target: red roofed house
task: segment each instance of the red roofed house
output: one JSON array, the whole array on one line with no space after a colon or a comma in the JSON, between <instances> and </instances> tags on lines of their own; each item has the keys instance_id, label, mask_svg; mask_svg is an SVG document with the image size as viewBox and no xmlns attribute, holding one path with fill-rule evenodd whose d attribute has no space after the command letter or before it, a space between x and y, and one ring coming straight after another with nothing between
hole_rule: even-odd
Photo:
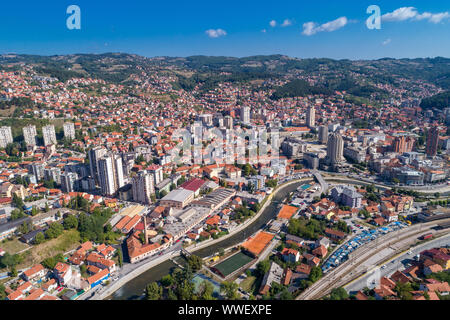
<instances>
[{"instance_id":1,"label":"red roofed house","mask_svg":"<svg viewBox=\"0 0 450 320\"><path fill-rule=\"evenodd\" d=\"M71 280L72 276L72 270L70 266L68 264L64 263L58 262L55 267L53 272L60 285L65 285Z\"/></svg>"},{"instance_id":2,"label":"red roofed house","mask_svg":"<svg viewBox=\"0 0 450 320\"><path fill-rule=\"evenodd\" d=\"M38 264L23 272L23 276L26 281L38 281L44 277L46 273L45 268L40 264Z\"/></svg>"},{"instance_id":3,"label":"red roofed house","mask_svg":"<svg viewBox=\"0 0 450 320\"><path fill-rule=\"evenodd\" d=\"M291 248L284 248L281 253L284 261L289 262L297 262L299 261L300 255L299 251L296 250Z\"/></svg>"},{"instance_id":4,"label":"red roofed house","mask_svg":"<svg viewBox=\"0 0 450 320\"><path fill-rule=\"evenodd\" d=\"M320 258L324 258L327 255L328 251L326 247L322 245L316 248L312 251L313 254Z\"/></svg>"}]
</instances>

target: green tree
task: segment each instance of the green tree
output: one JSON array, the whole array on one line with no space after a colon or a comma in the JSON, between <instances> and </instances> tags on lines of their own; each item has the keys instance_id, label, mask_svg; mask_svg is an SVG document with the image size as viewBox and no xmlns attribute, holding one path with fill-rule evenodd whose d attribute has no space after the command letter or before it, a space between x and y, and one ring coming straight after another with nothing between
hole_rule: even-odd
<instances>
[{"instance_id":1,"label":"green tree","mask_svg":"<svg viewBox=\"0 0 450 320\"><path fill-rule=\"evenodd\" d=\"M123 265L123 256L122 249L120 248L118 248L117 253L119 267L122 267Z\"/></svg>"},{"instance_id":2,"label":"green tree","mask_svg":"<svg viewBox=\"0 0 450 320\"><path fill-rule=\"evenodd\" d=\"M6 296L7 298L6 289L4 285L0 283L0 300L5 300Z\"/></svg>"},{"instance_id":3,"label":"green tree","mask_svg":"<svg viewBox=\"0 0 450 320\"><path fill-rule=\"evenodd\" d=\"M87 266L84 264L83 263L80 267L80 271L81 275L85 277L87 274Z\"/></svg>"},{"instance_id":4,"label":"green tree","mask_svg":"<svg viewBox=\"0 0 450 320\"><path fill-rule=\"evenodd\" d=\"M16 266L15 266L11 267L11 269L10 276L14 278L18 276L18 272L17 271Z\"/></svg>"},{"instance_id":5,"label":"green tree","mask_svg":"<svg viewBox=\"0 0 450 320\"><path fill-rule=\"evenodd\" d=\"M23 208L24 204L23 200L14 193L12 199L12 204L17 208L22 211L23 211Z\"/></svg>"},{"instance_id":6,"label":"green tree","mask_svg":"<svg viewBox=\"0 0 450 320\"><path fill-rule=\"evenodd\" d=\"M238 297L238 293L237 291L238 287L237 283L230 281L231 282L225 281L221 283L220 288L221 294L222 292L225 296L227 300L236 300Z\"/></svg>"},{"instance_id":7,"label":"green tree","mask_svg":"<svg viewBox=\"0 0 450 320\"><path fill-rule=\"evenodd\" d=\"M412 296L411 291L413 290L411 284L412 283L404 283L398 282L395 287L394 290L397 294L400 299L403 300L412 300Z\"/></svg>"},{"instance_id":8,"label":"green tree","mask_svg":"<svg viewBox=\"0 0 450 320\"><path fill-rule=\"evenodd\" d=\"M264 276L269 270L270 268L270 261L268 260L265 260L261 261L257 264L256 269L260 277Z\"/></svg>"},{"instance_id":9,"label":"green tree","mask_svg":"<svg viewBox=\"0 0 450 320\"><path fill-rule=\"evenodd\" d=\"M59 237L63 232L64 228L61 223L56 222L52 222L49 227L45 232L46 237L49 239L51 239Z\"/></svg>"},{"instance_id":10,"label":"green tree","mask_svg":"<svg viewBox=\"0 0 450 320\"><path fill-rule=\"evenodd\" d=\"M167 292L167 299L170 300L177 300L177 296L173 290L169 288Z\"/></svg>"},{"instance_id":11,"label":"green tree","mask_svg":"<svg viewBox=\"0 0 450 320\"><path fill-rule=\"evenodd\" d=\"M277 180L275 179L270 179L272 180L267 180L265 184L266 184L267 187L271 188L275 188L277 185Z\"/></svg>"},{"instance_id":12,"label":"green tree","mask_svg":"<svg viewBox=\"0 0 450 320\"><path fill-rule=\"evenodd\" d=\"M309 280L313 282L315 282L321 278L322 276L322 271L320 267L312 267L309 277Z\"/></svg>"},{"instance_id":13,"label":"green tree","mask_svg":"<svg viewBox=\"0 0 450 320\"><path fill-rule=\"evenodd\" d=\"M185 280L183 281L177 285L177 294L179 299L182 300L191 300L195 297L194 293L195 289L194 285L191 280Z\"/></svg>"},{"instance_id":14,"label":"green tree","mask_svg":"<svg viewBox=\"0 0 450 320\"><path fill-rule=\"evenodd\" d=\"M284 288L283 286L281 293L279 297L280 300L293 300L293 296L292 295L285 286Z\"/></svg>"},{"instance_id":15,"label":"green tree","mask_svg":"<svg viewBox=\"0 0 450 320\"><path fill-rule=\"evenodd\" d=\"M18 229L18 231L22 234L26 234L32 230L32 225L30 221L27 221L23 222L21 226Z\"/></svg>"},{"instance_id":16,"label":"green tree","mask_svg":"<svg viewBox=\"0 0 450 320\"><path fill-rule=\"evenodd\" d=\"M44 267L48 269L53 270L58 262L64 263L64 257L62 254L58 254L58 255L44 259L41 263Z\"/></svg>"},{"instance_id":17,"label":"green tree","mask_svg":"<svg viewBox=\"0 0 450 320\"><path fill-rule=\"evenodd\" d=\"M26 216L23 211L18 209L15 209L11 211L11 214L10 219L13 220L17 220L21 218L26 217Z\"/></svg>"},{"instance_id":18,"label":"green tree","mask_svg":"<svg viewBox=\"0 0 450 320\"><path fill-rule=\"evenodd\" d=\"M78 228L78 219L73 215L70 214L64 219L63 224L65 230L74 229Z\"/></svg>"},{"instance_id":19,"label":"green tree","mask_svg":"<svg viewBox=\"0 0 450 320\"><path fill-rule=\"evenodd\" d=\"M12 255L7 252L1 257L0 258L0 267L5 268L9 268L10 270L19 264L23 261L23 257L21 255L17 254Z\"/></svg>"},{"instance_id":20,"label":"green tree","mask_svg":"<svg viewBox=\"0 0 450 320\"><path fill-rule=\"evenodd\" d=\"M347 292L344 288L340 287L338 288L333 288L331 291L330 296L330 300L345 300L349 298L349 296Z\"/></svg>"},{"instance_id":21,"label":"green tree","mask_svg":"<svg viewBox=\"0 0 450 320\"><path fill-rule=\"evenodd\" d=\"M199 295L200 299L205 300L215 300L213 296L214 287L213 286L211 282L205 280L200 284L199 289Z\"/></svg>"},{"instance_id":22,"label":"green tree","mask_svg":"<svg viewBox=\"0 0 450 320\"><path fill-rule=\"evenodd\" d=\"M35 236L34 243L35 244L37 245L43 243L45 241L45 237L43 233L41 232L40 232Z\"/></svg>"},{"instance_id":23,"label":"green tree","mask_svg":"<svg viewBox=\"0 0 450 320\"><path fill-rule=\"evenodd\" d=\"M188 259L188 263L193 272L197 272L198 271L202 268L203 264L203 259L195 255L190 255Z\"/></svg>"},{"instance_id":24,"label":"green tree","mask_svg":"<svg viewBox=\"0 0 450 320\"><path fill-rule=\"evenodd\" d=\"M161 283L164 287L168 287L172 285L174 283L174 279L173 279L172 275L168 274L168 275L162 277L161 282Z\"/></svg>"}]
</instances>

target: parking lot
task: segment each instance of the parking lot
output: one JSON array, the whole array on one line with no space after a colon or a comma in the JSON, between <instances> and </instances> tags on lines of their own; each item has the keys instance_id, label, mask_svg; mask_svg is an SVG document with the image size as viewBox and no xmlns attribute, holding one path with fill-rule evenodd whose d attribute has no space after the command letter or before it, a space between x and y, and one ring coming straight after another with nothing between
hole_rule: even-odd
<instances>
[{"instance_id":1,"label":"parking lot","mask_svg":"<svg viewBox=\"0 0 450 320\"><path fill-rule=\"evenodd\" d=\"M324 273L338 266L342 263L348 259L349 254L361 246L369 243L373 241L379 237L385 234L404 228L408 226L407 224L399 221L397 221L376 229L368 230L361 226L359 227L365 230L356 235L343 245L338 248L323 264L322 269Z\"/></svg>"}]
</instances>

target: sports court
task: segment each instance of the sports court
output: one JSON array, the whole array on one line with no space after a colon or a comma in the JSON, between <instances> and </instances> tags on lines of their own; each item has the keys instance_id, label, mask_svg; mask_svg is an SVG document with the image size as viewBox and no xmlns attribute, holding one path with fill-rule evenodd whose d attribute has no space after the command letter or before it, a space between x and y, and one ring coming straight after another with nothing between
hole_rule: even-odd
<instances>
[{"instance_id":1,"label":"sports court","mask_svg":"<svg viewBox=\"0 0 450 320\"><path fill-rule=\"evenodd\" d=\"M278 214L277 218L281 219L285 219L289 220L295 214L298 209L297 207L287 205L283 205L281 209Z\"/></svg>"},{"instance_id":2,"label":"sports court","mask_svg":"<svg viewBox=\"0 0 450 320\"><path fill-rule=\"evenodd\" d=\"M275 235L273 234L261 231L254 237L246 241L242 244L242 248L248 252L252 255L256 257L260 255L261 253L273 239Z\"/></svg>"},{"instance_id":3,"label":"sports court","mask_svg":"<svg viewBox=\"0 0 450 320\"><path fill-rule=\"evenodd\" d=\"M226 278L226 277L247 264L253 260L253 258L247 255L242 252L238 252L221 262L217 264L213 267L212 268L217 273L223 277Z\"/></svg>"}]
</instances>

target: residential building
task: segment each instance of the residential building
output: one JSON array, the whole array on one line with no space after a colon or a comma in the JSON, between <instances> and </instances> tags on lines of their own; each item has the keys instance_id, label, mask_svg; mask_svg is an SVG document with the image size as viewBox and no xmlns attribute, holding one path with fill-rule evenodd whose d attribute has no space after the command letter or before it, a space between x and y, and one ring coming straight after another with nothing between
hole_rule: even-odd
<instances>
[{"instance_id":1,"label":"residential building","mask_svg":"<svg viewBox=\"0 0 450 320\"><path fill-rule=\"evenodd\" d=\"M78 175L76 173L72 172L64 172L61 176L61 187L62 191L67 193L72 192L74 192L77 188L76 184L78 179Z\"/></svg>"},{"instance_id":2,"label":"residential building","mask_svg":"<svg viewBox=\"0 0 450 320\"><path fill-rule=\"evenodd\" d=\"M426 152L427 156L432 157L436 156L438 147L439 139L439 131L438 127L434 126L428 130L426 144Z\"/></svg>"},{"instance_id":3,"label":"residential building","mask_svg":"<svg viewBox=\"0 0 450 320\"><path fill-rule=\"evenodd\" d=\"M310 128L316 127L315 126L315 110L314 106L309 106L311 107L308 107L306 115L306 125Z\"/></svg>"},{"instance_id":4,"label":"residential building","mask_svg":"<svg viewBox=\"0 0 450 320\"><path fill-rule=\"evenodd\" d=\"M88 154L89 158L89 162L91 178L92 176L98 184L99 182L99 176L98 174L99 170L99 166L98 161L105 155L107 151L105 148L99 146L89 150Z\"/></svg>"},{"instance_id":5,"label":"residential building","mask_svg":"<svg viewBox=\"0 0 450 320\"><path fill-rule=\"evenodd\" d=\"M3 126L1 127L0 128L0 148L6 148L7 145L13 142L11 127Z\"/></svg>"},{"instance_id":6,"label":"residential building","mask_svg":"<svg viewBox=\"0 0 450 320\"><path fill-rule=\"evenodd\" d=\"M116 194L119 188L121 188L125 184L123 175L122 160L123 159L119 156L111 153L103 157L98 161L99 179L102 195L112 196Z\"/></svg>"},{"instance_id":7,"label":"residential building","mask_svg":"<svg viewBox=\"0 0 450 320\"><path fill-rule=\"evenodd\" d=\"M241 122L245 124L249 124L250 122L250 107L246 106L242 106L240 109L240 118Z\"/></svg>"},{"instance_id":8,"label":"residential building","mask_svg":"<svg viewBox=\"0 0 450 320\"><path fill-rule=\"evenodd\" d=\"M331 133L329 136L327 146L327 157L329 161L332 165L343 161L343 155L344 143L343 139L341 135L337 133Z\"/></svg>"},{"instance_id":9,"label":"residential building","mask_svg":"<svg viewBox=\"0 0 450 320\"><path fill-rule=\"evenodd\" d=\"M36 144L36 138L37 134L36 127L33 125L29 125L25 127L24 126L22 130L23 132L24 140L27 146L35 146Z\"/></svg>"},{"instance_id":10,"label":"residential building","mask_svg":"<svg viewBox=\"0 0 450 320\"><path fill-rule=\"evenodd\" d=\"M55 129L54 125L48 125L43 127L42 128L43 138L44 142L44 146L52 145L52 144L56 145L57 143Z\"/></svg>"},{"instance_id":11,"label":"residential building","mask_svg":"<svg viewBox=\"0 0 450 320\"><path fill-rule=\"evenodd\" d=\"M319 127L319 142L322 144L327 144L328 140L328 126L324 125Z\"/></svg>"},{"instance_id":12,"label":"residential building","mask_svg":"<svg viewBox=\"0 0 450 320\"><path fill-rule=\"evenodd\" d=\"M68 123L64 123L63 127L64 135L65 138L73 140L75 139L75 128L74 123L70 122L66 122Z\"/></svg>"},{"instance_id":13,"label":"residential building","mask_svg":"<svg viewBox=\"0 0 450 320\"><path fill-rule=\"evenodd\" d=\"M151 199L151 195L155 193L154 182L154 176L147 171L143 170L138 172L132 179L132 188L133 200L141 203L148 204L152 203Z\"/></svg>"}]
</instances>

